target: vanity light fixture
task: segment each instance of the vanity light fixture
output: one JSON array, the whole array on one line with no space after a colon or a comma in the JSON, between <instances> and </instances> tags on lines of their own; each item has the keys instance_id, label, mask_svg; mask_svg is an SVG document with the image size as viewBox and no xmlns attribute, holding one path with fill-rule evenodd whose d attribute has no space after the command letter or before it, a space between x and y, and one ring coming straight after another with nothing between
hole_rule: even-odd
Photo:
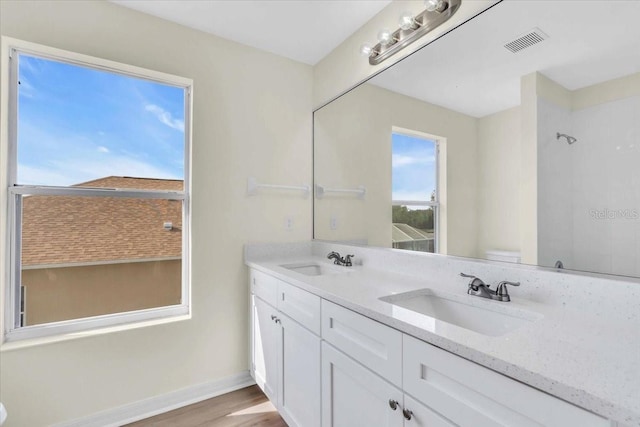
<instances>
[{"instance_id":1,"label":"vanity light fixture","mask_svg":"<svg viewBox=\"0 0 640 427\"><path fill-rule=\"evenodd\" d=\"M386 28L379 31L378 36L378 43L373 47L367 43L360 46L360 54L369 58L370 65L377 65L394 54L436 28L454 15L460 7L462 0L424 0L425 10L414 17L410 12L403 12L399 18L399 28L392 32Z\"/></svg>"},{"instance_id":2,"label":"vanity light fixture","mask_svg":"<svg viewBox=\"0 0 640 427\"><path fill-rule=\"evenodd\" d=\"M420 26L420 22L419 24L415 19L414 15L410 12L405 12L400 15L398 25L402 30L406 31L411 29L415 27L416 28Z\"/></svg>"},{"instance_id":3,"label":"vanity light fixture","mask_svg":"<svg viewBox=\"0 0 640 427\"><path fill-rule=\"evenodd\" d=\"M387 46L393 42L394 40L392 33L389 29L383 28L385 29L380 30L377 36L378 41L381 46Z\"/></svg>"}]
</instances>

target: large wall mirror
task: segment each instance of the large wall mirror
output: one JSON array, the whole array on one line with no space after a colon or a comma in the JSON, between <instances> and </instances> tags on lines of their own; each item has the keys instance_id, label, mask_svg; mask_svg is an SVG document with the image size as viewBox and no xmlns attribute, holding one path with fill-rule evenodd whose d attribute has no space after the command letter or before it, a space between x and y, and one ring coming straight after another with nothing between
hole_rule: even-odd
<instances>
[{"instance_id":1,"label":"large wall mirror","mask_svg":"<svg viewBox=\"0 0 640 427\"><path fill-rule=\"evenodd\" d=\"M315 112L314 117L314 238L470 257L503 260L543 266L640 277L640 24L640 1L537 1L505 0Z\"/></svg>"}]
</instances>

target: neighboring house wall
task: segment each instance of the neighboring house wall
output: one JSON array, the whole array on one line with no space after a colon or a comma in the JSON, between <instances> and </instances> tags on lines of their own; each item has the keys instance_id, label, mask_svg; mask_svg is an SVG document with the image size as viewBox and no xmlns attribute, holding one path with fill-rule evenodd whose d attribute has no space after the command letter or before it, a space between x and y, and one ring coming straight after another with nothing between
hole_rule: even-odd
<instances>
[{"instance_id":1,"label":"neighboring house wall","mask_svg":"<svg viewBox=\"0 0 640 427\"><path fill-rule=\"evenodd\" d=\"M27 268L22 271L22 284L26 289L25 324L32 325L78 318L179 304L181 296L181 259L157 261L116 263L73 267Z\"/></svg>"}]
</instances>

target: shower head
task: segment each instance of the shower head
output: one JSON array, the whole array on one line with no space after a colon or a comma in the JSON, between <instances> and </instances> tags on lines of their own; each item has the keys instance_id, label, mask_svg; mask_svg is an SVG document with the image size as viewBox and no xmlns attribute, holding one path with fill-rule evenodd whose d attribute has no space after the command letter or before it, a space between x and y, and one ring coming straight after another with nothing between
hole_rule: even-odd
<instances>
[{"instance_id":1,"label":"shower head","mask_svg":"<svg viewBox=\"0 0 640 427\"><path fill-rule=\"evenodd\" d=\"M578 140L574 137L570 136L566 134L562 134L558 132L556 135L556 137L559 141L560 138L564 138L566 139L568 144L572 144L576 142Z\"/></svg>"}]
</instances>

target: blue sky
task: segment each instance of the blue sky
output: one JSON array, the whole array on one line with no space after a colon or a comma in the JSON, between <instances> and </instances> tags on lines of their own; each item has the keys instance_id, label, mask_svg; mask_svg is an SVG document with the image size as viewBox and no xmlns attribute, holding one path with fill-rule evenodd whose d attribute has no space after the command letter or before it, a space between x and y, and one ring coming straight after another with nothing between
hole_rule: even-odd
<instances>
[{"instance_id":1,"label":"blue sky","mask_svg":"<svg viewBox=\"0 0 640 427\"><path fill-rule=\"evenodd\" d=\"M392 199L397 200L429 201L436 184L436 170L435 141L401 134L392 133Z\"/></svg>"},{"instance_id":2,"label":"blue sky","mask_svg":"<svg viewBox=\"0 0 640 427\"><path fill-rule=\"evenodd\" d=\"M20 54L19 61L18 176L18 184L67 186L111 175L141 177L184 179L184 89L153 82Z\"/></svg>"}]
</instances>

